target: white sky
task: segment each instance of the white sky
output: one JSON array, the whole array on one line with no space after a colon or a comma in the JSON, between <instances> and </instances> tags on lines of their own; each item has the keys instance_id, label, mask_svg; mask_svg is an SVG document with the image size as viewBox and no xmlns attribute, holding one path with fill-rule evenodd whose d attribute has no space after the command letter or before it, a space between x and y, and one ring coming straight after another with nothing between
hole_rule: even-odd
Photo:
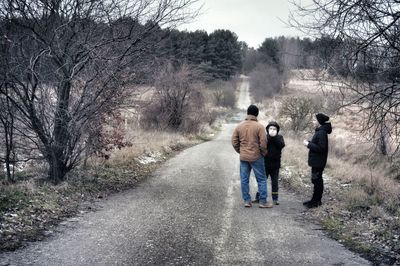
<instances>
[{"instance_id":1,"label":"white sky","mask_svg":"<svg viewBox=\"0 0 400 266\"><path fill-rule=\"evenodd\" d=\"M305 37L302 33L295 29L288 27L285 23L288 19L290 9L293 10L293 6L289 4L288 0L202 0L199 2L203 3L202 14L193 22L179 27L180 30L194 31L198 29L205 30L209 33L217 29L228 29L236 33L240 41L245 41L250 47L258 48L266 37L291 36L296 36ZM310 2L309 0L303 1L302 3Z\"/></svg>"}]
</instances>

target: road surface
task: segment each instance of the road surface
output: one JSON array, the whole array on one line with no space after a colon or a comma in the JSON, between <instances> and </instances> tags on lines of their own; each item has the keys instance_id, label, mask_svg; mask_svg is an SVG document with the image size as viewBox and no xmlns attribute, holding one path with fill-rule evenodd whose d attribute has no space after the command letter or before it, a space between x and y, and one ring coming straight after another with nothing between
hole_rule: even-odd
<instances>
[{"instance_id":1,"label":"road surface","mask_svg":"<svg viewBox=\"0 0 400 266\"><path fill-rule=\"evenodd\" d=\"M168 161L153 175L134 189L113 196L101 202L101 209L77 217L65 225L60 225L57 233L43 241L30 244L27 248L0 254L0 265L170 265L369 265L368 262L346 249L339 243L327 237L319 226L304 221L301 214L304 210L301 199L283 190L281 192L281 204L271 209L259 209L256 204L251 208L244 208L241 198L239 176L239 158L231 146L230 137L237 122L225 125L216 139L188 149ZM257 190L253 175L251 186L253 196ZM241 88L248 91L248 85L245 81ZM243 111L237 116L244 117Z\"/></svg>"}]
</instances>

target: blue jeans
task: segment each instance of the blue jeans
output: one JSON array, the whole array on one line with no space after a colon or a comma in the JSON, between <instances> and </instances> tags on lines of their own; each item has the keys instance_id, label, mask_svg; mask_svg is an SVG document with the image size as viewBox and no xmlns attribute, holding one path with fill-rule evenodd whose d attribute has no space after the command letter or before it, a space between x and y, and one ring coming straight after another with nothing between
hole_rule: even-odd
<instances>
[{"instance_id":1,"label":"blue jeans","mask_svg":"<svg viewBox=\"0 0 400 266\"><path fill-rule=\"evenodd\" d=\"M245 202L251 202L251 197L249 193L249 179L251 170L252 168L255 175L258 185L258 190L260 194L260 199L259 199L261 203L265 203L267 198L267 186L265 170L264 159L265 158L261 157L254 162L240 161L240 173L241 183L242 197Z\"/></svg>"}]
</instances>

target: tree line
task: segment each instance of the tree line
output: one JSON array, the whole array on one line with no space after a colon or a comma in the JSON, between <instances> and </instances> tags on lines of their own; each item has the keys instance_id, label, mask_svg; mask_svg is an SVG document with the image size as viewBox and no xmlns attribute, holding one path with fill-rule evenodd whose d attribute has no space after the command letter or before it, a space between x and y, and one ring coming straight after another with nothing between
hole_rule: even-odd
<instances>
[{"instance_id":1,"label":"tree line","mask_svg":"<svg viewBox=\"0 0 400 266\"><path fill-rule=\"evenodd\" d=\"M255 98L265 97L269 97L278 92L286 85L290 77L291 70L296 69L309 69L324 70L331 72L332 68L328 67L328 63L333 57L338 58L338 54L334 52L340 48L337 40L328 36L323 36L314 39L308 38L298 38L281 36L273 38L266 38L263 42L257 49L244 45L242 51L242 71L250 76L250 87Z\"/></svg>"},{"instance_id":2,"label":"tree line","mask_svg":"<svg viewBox=\"0 0 400 266\"><path fill-rule=\"evenodd\" d=\"M158 45L157 53L162 57L172 58L173 60L184 61L191 65L195 66L205 74L209 80L216 79L220 79L227 80L234 75L240 72L242 64L241 55L241 44L238 40L237 35L229 30L220 29L209 34L205 31L185 32L187 31L170 30L166 31L164 40Z\"/></svg>"}]
</instances>

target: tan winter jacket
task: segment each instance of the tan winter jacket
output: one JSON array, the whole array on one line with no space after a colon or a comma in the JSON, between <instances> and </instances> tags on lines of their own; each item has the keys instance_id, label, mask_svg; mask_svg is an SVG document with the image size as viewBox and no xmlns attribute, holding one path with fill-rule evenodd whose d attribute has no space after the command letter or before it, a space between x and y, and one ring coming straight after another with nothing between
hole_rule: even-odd
<instances>
[{"instance_id":1,"label":"tan winter jacket","mask_svg":"<svg viewBox=\"0 0 400 266\"><path fill-rule=\"evenodd\" d=\"M266 134L263 126L258 122L256 117L252 115L248 115L245 120L238 125L235 129L232 136L232 144L234 148L240 155L240 160L251 162L255 161L261 157L266 155L267 151L267 143Z\"/></svg>"}]
</instances>

